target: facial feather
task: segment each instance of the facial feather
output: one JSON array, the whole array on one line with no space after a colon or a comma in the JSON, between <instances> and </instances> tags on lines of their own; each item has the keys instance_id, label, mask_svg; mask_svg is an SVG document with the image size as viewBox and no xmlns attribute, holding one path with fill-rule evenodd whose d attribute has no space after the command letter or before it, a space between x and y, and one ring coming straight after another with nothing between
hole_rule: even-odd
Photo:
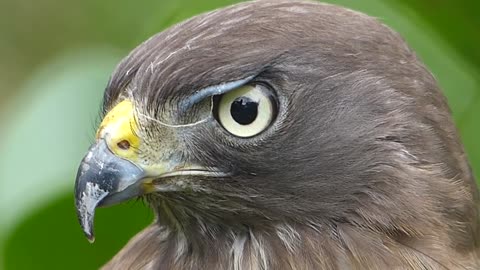
<instances>
[{"instance_id":1,"label":"facial feather","mask_svg":"<svg viewBox=\"0 0 480 270\"><path fill-rule=\"evenodd\" d=\"M444 98L431 74L398 34L376 20L363 14L331 5L302 1L255 1L236 5L197 16L152 37L130 53L117 67L105 92L104 111L109 111L121 98L133 99L140 135L148 146L141 157L151 164L167 156L185 164L194 163L225 174L188 175L154 180L160 183L156 191L143 196L156 213L156 222L132 240L104 269L112 269L333 269L478 269L480 263L478 257L478 194L473 176ZM278 112L266 130L250 138L232 136L216 119L212 109L216 104L211 90L239 82L249 85L263 85L278 106ZM204 96L204 101L193 104L188 103ZM166 136L176 138L165 143Z\"/></svg>"}]
</instances>

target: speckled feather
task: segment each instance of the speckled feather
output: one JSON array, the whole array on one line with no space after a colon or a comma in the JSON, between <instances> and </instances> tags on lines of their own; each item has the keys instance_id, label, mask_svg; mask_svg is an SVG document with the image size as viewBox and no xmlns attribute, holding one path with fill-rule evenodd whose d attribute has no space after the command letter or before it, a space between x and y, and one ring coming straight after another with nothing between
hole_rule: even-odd
<instances>
[{"instance_id":1,"label":"speckled feather","mask_svg":"<svg viewBox=\"0 0 480 270\"><path fill-rule=\"evenodd\" d=\"M160 121L174 115L180 102L203 88L254 76L253 81L268 84L277 93L280 104L278 117L269 129L250 141L228 137L218 124L197 125L177 134L179 143L185 150L183 158L230 172L230 176L212 179L199 177L181 179L193 185L193 191L150 194L146 198L158 217L153 224L135 237L103 269L317 269L480 269L479 254L478 194L472 173L445 100L432 76L398 34L371 17L336 6L311 2L270 0L243 3L197 16L157 34L132 51L117 67L105 92L104 111L108 110L123 95L135 100L139 113ZM143 124L146 136L159 137L155 122L145 120Z\"/></svg>"}]
</instances>

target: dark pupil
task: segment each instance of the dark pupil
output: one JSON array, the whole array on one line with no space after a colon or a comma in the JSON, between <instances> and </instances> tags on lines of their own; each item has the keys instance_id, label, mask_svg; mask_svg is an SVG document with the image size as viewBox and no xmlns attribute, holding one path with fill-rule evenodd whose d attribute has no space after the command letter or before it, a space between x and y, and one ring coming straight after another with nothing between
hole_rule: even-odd
<instances>
[{"instance_id":1,"label":"dark pupil","mask_svg":"<svg viewBox=\"0 0 480 270\"><path fill-rule=\"evenodd\" d=\"M233 118L236 122L242 125L247 125L251 123L256 119L257 115L258 107L258 103L253 101L247 97L237 97L231 105L230 111Z\"/></svg>"}]
</instances>

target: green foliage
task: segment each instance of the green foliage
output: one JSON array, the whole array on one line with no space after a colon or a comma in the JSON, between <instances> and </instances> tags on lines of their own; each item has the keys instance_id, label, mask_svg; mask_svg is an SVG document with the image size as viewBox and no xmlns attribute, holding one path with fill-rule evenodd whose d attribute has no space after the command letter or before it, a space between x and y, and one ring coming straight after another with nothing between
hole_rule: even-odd
<instances>
[{"instance_id":1,"label":"green foliage","mask_svg":"<svg viewBox=\"0 0 480 270\"><path fill-rule=\"evenodd\" d=\"M102 265L134 235L153 220L153 214L139 201L97 211L96 226L97 241L91 246L84 238L76 218L73 202L73 187L77 166L92 140L105 84L116 63L133 47L151 35L174 23L204 11L230 4L237 1L225 0L197 1L193 0L171 1L150 0L139 2L123 0L108 0L62 1L56 0L32 1L27 5L21 5L16 2L2 2L0 9L0 30L3 38L0 42L0 57L12 63L6 68L0 64L0 84L15 85L14 79L25 82L14 91L0 86L0 93L13 97L2 108L6 118L2 124L2 138L0 148L0 269L95 269ZM434 73L448 98L472 164L478 175L480 167L480 126L477 119L480 113L480 57L475 47L480 38L478 17L462 5L469 1L456 1L449 5L440 0L442 9L429 12L430 1L333 0L329 1L360 10L377 17L400 32ZM16 27L10 27L13 18L9 13L16 14ZM6 76L2 69L7 69L15 75ZM456 18L448 17L450 9ZM34 24L36 31L31 31ZM472 1L471 5L479 5Z\"/></svg>"},{"instance_id":2,"label":"green foliage","mask_svg":"<svg viewBox=\"0 0 480 270\"><path fill-rule=\"evenodd\" d=\"M153 216L140 201L133 202L108 209L97 209L96 229L97 239L93 245L87 241L79 227L75 213L72 194L65 194L43 206L28 217L14 229L7 241L7 247L5 255L5 262L8 269L47 269L52 270L79 269L97 269L107 261L126 244L128 239L144 228L153 220Z\"/></svg>"}]
</instances>

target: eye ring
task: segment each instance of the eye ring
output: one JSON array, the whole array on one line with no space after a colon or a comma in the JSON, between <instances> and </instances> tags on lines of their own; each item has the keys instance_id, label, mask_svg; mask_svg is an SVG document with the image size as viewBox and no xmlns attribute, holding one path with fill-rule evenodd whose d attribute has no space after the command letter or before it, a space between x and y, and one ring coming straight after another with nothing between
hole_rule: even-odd
<instances>
[{"instance_id":1,"label":"eye ring","mask_svg":"<svg viewBox=\"0 0 480 270\"><path fill-rule=\"evenodd\" d=\"M244 138L251 138L261 133L269 127L275 119L278 113L278 106L276 96L267 86L257 83L242 86L224 94L213 97L213 113L216 119L227 132L237 137Z\"/></svg>"}]
</instances>

